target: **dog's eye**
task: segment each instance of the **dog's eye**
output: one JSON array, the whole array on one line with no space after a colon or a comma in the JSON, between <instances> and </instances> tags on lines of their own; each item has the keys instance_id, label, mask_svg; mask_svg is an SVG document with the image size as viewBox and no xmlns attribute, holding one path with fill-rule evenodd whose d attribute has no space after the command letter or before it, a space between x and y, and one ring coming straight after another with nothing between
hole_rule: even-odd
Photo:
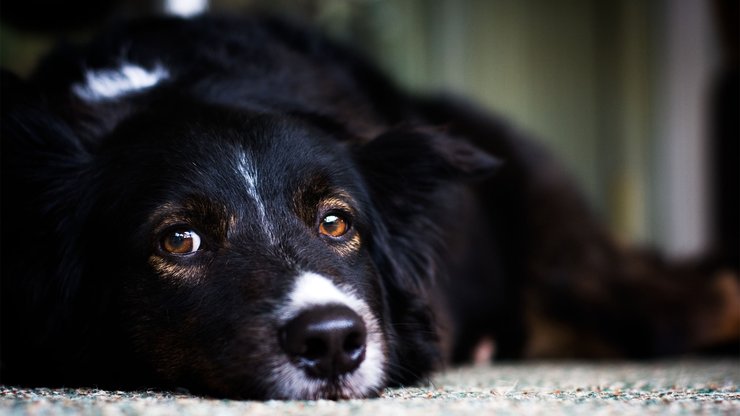
<instances>
[{"instance_id":1,"label":"dog's eye","mask_svg":"<svg viewBox=\"0 0 740 416\"><path fill-rule=\"evenodd\" d=\"M349 226L347 221L342 217L337 214L329 214L324 216L320 223L319 230L320 233L327 236L337 238L343 236L349 230Z\"/></svg>"},{"instance_id":2,"label":"dog's eye","mask_svg":"<svg viewBox=\"0 0 740 416\"><path fill-rule=\"evenodd\" d=\"M201 239L198 234L191 230L178 229L167 233L161 241L161 246L164 251L171 254L187 254L196 252L200 247L201 243Z\"/></svg>"}]
</instances>

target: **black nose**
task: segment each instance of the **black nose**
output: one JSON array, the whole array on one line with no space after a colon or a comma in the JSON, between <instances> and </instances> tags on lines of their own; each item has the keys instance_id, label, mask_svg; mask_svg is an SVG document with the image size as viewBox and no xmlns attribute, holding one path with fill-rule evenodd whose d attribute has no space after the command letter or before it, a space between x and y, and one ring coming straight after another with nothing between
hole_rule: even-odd
<instances>
[{"instance_id":1,"label":"black nose","mask_svg":"<svg viewBox=\"0 0 740 416\"><path fill-rule=\"evenodd\" d=\"M362 319L351 309L342 305L326 305L312 308L303 312L286 324L281 330L281 337L282 345L287 354L309 375L318 378L331 379L353 371L358 367L365 357L366 329Z\"/></svg>"}]
</instances>

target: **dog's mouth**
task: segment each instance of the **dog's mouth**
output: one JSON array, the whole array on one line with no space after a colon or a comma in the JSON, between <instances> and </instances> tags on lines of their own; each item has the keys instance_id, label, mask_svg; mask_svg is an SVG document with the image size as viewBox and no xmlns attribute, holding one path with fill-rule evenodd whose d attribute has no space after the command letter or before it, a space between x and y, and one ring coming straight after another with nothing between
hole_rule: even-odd
<instances>
[{"instance_id":1,"label":"dog's mouth","mask_svg":"<svg viewBox=\"0 0 740 416\"><path fill-rule=\"evenodd\" d=\"M277 387L274 392L273 397L277 399L286 400L342 400L372 398L378 397L383 389L379 386L369 386L355 379L350 375L337 377L333 379L318 379L314 378L298 379L293 379L293 383L289 385L282 385Z\"/></svg>"}]
</instances>

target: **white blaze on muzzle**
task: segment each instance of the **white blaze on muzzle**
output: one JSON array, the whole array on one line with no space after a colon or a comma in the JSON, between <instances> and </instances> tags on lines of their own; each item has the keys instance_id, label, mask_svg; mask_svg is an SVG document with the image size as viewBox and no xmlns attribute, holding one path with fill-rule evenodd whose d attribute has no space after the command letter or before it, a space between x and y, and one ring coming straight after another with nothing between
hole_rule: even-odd
<instances>
[{"instance_id":1,"label":"white blaze on muzzle","mask_svg":"<svg viewBox=\"0 0 740 416\"><path fill-rule=\"evenodd\" d=\"M362 320L367 330L367 334L364 359L357 369L334 380L328 380L312 377L292 363L286 354L276 361L271 378L275 396L279 398L294 399L347 398L356 398L365 397L375 392L383 386L386 349L386 344L378 320L366 302L357 296L350 288L336 285L329 279L316 273L306 272L299 275L292 291L288 294L286 303L279 311L280 324L283 325L300 314L313 308L328 305L342 305L354 311Z\"/></svg>"}]
</instances>

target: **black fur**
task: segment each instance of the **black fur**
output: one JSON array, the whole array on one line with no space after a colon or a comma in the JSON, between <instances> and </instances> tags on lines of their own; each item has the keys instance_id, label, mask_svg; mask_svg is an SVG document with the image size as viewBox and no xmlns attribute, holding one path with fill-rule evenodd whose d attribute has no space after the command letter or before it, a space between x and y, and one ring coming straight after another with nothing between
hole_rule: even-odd
<instances>
[{"instance_id":1,"label":"black fur","mask_svg":"<svg viewBox=\"0 0 740 416\"><path fill-rule=\"evenodd\" d=\"M388 343L385 385L415 383L446 362L468 360L476 343L487 336L496 340L496 358L535 356L646 356L682 352L704 346L703 330L713 316L723 316L726 301L706 280L714 269L680 268L614 245L548 154L497 120L451 98L414 97L405 93L361 57L309 30L276 19L152 19L123 24L101 35L87 47L64 47L47 57L29 82L2 73L2 377L4 383L46 385L95 385L120 388L185 387L200 393L239 398L281 397L269 380L267 362L280 351L273 317L297 270L313 270L353 287L377 315ZM114 99L88 102L72 93L73 85L84 82L84 71L118 67L123 61L149 68L162 64L171 76L151 89ZM338 257L335 244L314 233L322 197L349 194L351 227L361 238L360 249ZM265 243L262 219L239 176L236 156L245 152L256 162L277 246ZM184 223L202 234L204 248L195 257L166 258L157 252L163 232ZM566 339L543 349L538 337L543 327L565 329ZM316 397L345 397L327 390Z\"/></svg>"}]
</instances>

